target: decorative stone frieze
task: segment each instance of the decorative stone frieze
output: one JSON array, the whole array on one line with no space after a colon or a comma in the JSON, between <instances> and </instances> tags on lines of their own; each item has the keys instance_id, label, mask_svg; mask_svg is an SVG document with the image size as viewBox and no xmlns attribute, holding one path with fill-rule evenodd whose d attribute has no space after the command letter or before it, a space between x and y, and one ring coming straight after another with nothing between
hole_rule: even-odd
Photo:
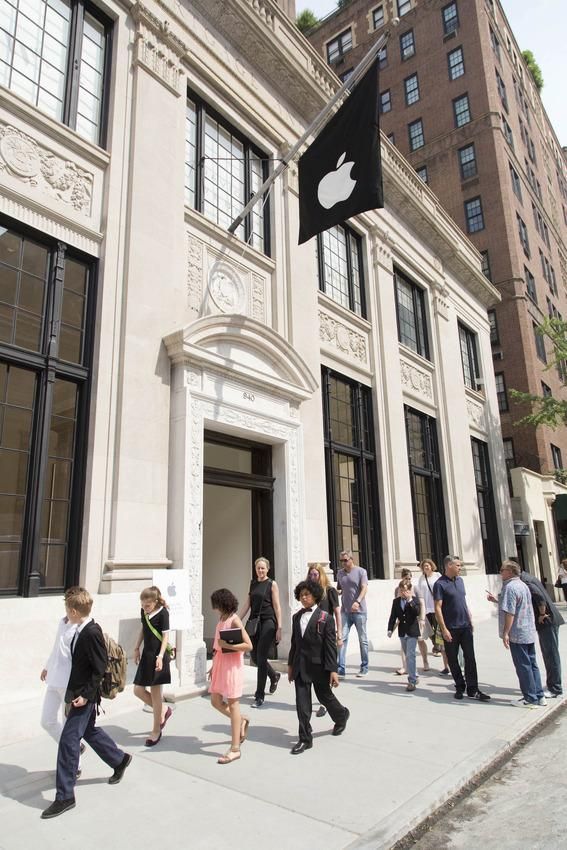
<instances>
[{"instance_id":1,"label":"decorative stone frieze","mask_svg":"<svg viewBox=\"0 0 567 850\"><path fill-rule=\"evenodd\" d=\"M189 309L196 316L200 315L203 289L203 244L199 239L188 233L187 256L187 301Z\"/></svg>"},{"instance_id":2,"label":"decorative stone frieze","mask_svg":"<svg viewBox=\"0 0 567 850\"><path fill-rule=\"evenodd\" d=\"M362 334L348 327L337 319L332 317L322 310L319 310L319 335L322 342L332 345L344 354L354 358L365 364L367 363L367 340Z\"/></svg>"},{"instance_id":3,"label":"decorative stone frieze","mask_svg":"<svg viewBox=\"0 0 567 850\"><path fill-rule=\"evenodd\" d=\"M467 408L467 412L469 420L469 424L473 427L483 432L486 432L486 419L484 407L482 405L475 402L468 398L466 402Z\"/></svg>"},{"instance_id":4,"label":"decorative stone frieze","mask_svg":"<svg viewBox=\"0 0 567 850\"><path fill-rule=\"evenodd\" d=\"M94 176L71 160L65 159L42 145L16 127L0 123L0 170L33 188L46 193L63 204L71 207L78 212L86 216L90 216Z\"/></svg>"},{"instance_id":5,"label":"decorative stone frieze","mask_svg":"<svg viewBox=\"0 0 567 850\"><path fill-rule=\"evenodd\" d=\"M132 15L136 23L136 31L134 57L134 65L143 68L159 81L177 97L181 96L180 79L183 73L180 62L181 57L187 53L187 47L170 29L169 21L158 18L143 5L139 3L132 9Z\"/></svg>"},{"instance_id":6,"label":"decorative stone frieze","mask_svg":"<svg viewBox=\"0 0 567 850\"><path fill-rule=\"evenodd\" d=\"M263 278L256 274L252 274L252 317L257 320L262 322L266 322L265 295L265 283Z\"/></svg>"},{"instance_id":7,"label":"decorative stone frieze","mask_svg":"<svg viewBox=\"0 0 567 850\"><path fill-rule=\"evenodd\" d=\"M401 381L403 388L407 389L430 402L433 401L433 389L431 376L423 370L418 368L415 364L411 364L402 359L400 363L400 367Z\"/></svg>"}]
</instances>

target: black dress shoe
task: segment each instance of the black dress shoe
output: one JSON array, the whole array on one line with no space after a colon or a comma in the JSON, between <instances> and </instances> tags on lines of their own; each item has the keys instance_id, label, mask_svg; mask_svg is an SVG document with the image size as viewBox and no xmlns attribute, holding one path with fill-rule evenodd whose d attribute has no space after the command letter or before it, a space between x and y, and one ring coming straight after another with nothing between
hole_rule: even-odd
<instances>
[{"instance_id":1,"label":"black dress shoe","mask_svg":"<svg viewBox=\"0 0 567 850\"><path fill-rule=\"evenodd\" d=\"M312 743L304 742L300 741L290 750L291 754L300 754L307 750L312 748Z\"/></svg>"},{"instance_id":2,"label":"black dress shoe","mask_svg":"<svg viewBox=\"0 0 567 850\"><path fill-rule=\"evenodd\" d=\"M269 692L270 694L274 694L276 692L279 682L281 675L280 673L276 673L274 678L270 685Z\"/></svg>"},{"instance_id":3,"label":"black dress shoe","mask_svg":"<svg viewBox=\"0 0 567 850\"><path fill-rule=\"evenodd\" d=\"M116 767L112 776L108 780L108 784L118 784L122 779L125 771L130 764L132 760L132 754L125 754L123 759L121 763Z\"/></svg>"},{"instance_id":4,"label":"black dress shoe","mask_svg":"<svg viewBox=\"0 0 567 850\"><path fill-rule=\"evenodd\" d=\"M342 734L346 728L350 715L350 711L345 708L345 714L343 722L335 724L332 733L333 736L338 736Z\"/></svg>"},{"instance_id":5,"label":"black dress shoe","mask_svg":"<svg viewBox=\"0 0 567 850\"><path fill-rule=\"evenodd\" d=\"M47 809L42 812L41 817L43 819L47 819L55 817L76 806L75 797L65 800L55 800Z\"/></svg>"}]
</instances>

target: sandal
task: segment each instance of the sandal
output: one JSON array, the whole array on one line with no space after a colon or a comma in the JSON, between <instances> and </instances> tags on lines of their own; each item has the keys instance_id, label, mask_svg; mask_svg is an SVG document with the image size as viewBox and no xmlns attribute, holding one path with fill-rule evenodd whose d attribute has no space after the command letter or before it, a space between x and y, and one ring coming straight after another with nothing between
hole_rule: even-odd
<instances>
[{"instance_id":1,"label":"sandal","mask_svg":"<svg viewBox=\"0 0 567 850\"><path fill-rule=\"evenodd\" d=\"M241 758L241 754L240 750L234 750L230 749L225 755L220 757L217 761L218 764L228 764Z\"/></svg>"},{"instance_id":2,"label":"sandal","mask_svg":"<svg viewBox=\"0 0 567 850\"><path fill-rule=\"evenodd\" d=\"M241 724L241 728L240 743L243 743L246 739L248 734L248 730L250 722L248 718L243 718Z\"/></svg>"},{"instance_id":3,"label":"sandal","mask_svg":"<svg viewBox=\"0 0 567 850\"><path fill-rule=\"evenodd\" d=\"M423 666L423 671L425 672L429 672L430 670L430 666L428 663L424 663Z\"/></svg>"}]
</instances>

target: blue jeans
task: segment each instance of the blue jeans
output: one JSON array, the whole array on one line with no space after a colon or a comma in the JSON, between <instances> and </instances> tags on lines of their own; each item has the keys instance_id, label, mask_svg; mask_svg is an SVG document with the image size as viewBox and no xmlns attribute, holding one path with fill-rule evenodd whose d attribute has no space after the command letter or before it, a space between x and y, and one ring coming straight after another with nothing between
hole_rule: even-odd
<instances>
[{"instance_id":1,"label":"blue jeans","mask_svg":"<svg viewBox=\"0 0 567 850\"><path fill-rule=\"evenodd\" d=\"M406 663L409 683L415 685L417 681L416 655L417 639L416 637L406 636L400 636L400 641L402 649L406 657Z\"/></svg>"},{"instance_id":2,"label":"blue jeans","mask_svg":"<svg viewBox=\"0 0 567 850\"><path fill-rule=\"evenodd\" d=\"M342 636L343 644L339 651L338 670L339 675L345 675L345 664L349 633L352 626L354 625L357 631L358 635L361 659L360 666L360 672L368 672L368 641L366 629L367 614L359 612L353 613L341 611L342 623Z\"/></svg>"},{"instance_id":3,"label":"blue jeans","mask_svg":"<svg viewBox=\"0 0 567 850\"><path fill-rule=\"evenodd\" d=\"M554 625L546 625L538 632L540 647L546 671L546 681L547 689L552 693L558 695L562 695L561 664L559 651L558 634L558 626Z\"/></svg>"},{"instance_id":4,"label":"blue jeans","mask_svg":"<svg viewBox=\"0 0 567 850\"><path fill-rule=\"evenodd\" d=\"M543 697L543 690L539 670L537 664L535 647L535 643L525 644L514 643L510 642L510 650L522 693L526 702L533 704Z\"/></svg>"}]
</instances>

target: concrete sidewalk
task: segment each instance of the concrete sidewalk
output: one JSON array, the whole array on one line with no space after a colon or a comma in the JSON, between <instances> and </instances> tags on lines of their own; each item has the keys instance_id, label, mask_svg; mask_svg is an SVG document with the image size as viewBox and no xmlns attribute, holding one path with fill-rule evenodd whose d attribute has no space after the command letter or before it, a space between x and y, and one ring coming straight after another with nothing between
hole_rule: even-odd
<instances>
[{"instance_id":1,"label":"concrete sidewalk","mask_svg":"<svg viewBox=\"0 0 567 850\"><path fill-rule=\"evenodd\" d=\"M41 821L39 815L54 797L55 745L46 734L0 748L1 817L0 850L59 850L72 845L87 850L139 848L148 843L171 847L191 845L192 850L246 850L266 842L274 850L289 850L308 845L313 848L368 848L386 850L560 706L563 700L549 700L549 707L532 710L514 708L509 701L519 696L512 660L498 639L496 619L479 623L474 634L481 687L493 697L488 704L454 700L452 681L439 675L440 660L430 659L434 669L422 675L416 693L405 693L406 680L393 674L399 663L399 641L393 637L387 649L371 652L369 677L356 680L357 652L337 693L352 714L344 735L332 738L330 718L313 718L314 748L298 757L288 753L298 735L293 688L282 678L277 693L259 710L249 709L255 670L248 669L243 711L251 718L249 739L243 746L241 761L223 767L215 762L229 744L228 727L203 696L178 703L161 743L150 751L143 746L151 718L139 708L123 713L109 703L100 721L121 746L135 755L121 785L111 788L106 781L111 772L90 750L83 757L83 776L76 788L77 808L51 821ZM567 627L560 630L563 657L567 646Z\"/></svg>"}]
</instances>

